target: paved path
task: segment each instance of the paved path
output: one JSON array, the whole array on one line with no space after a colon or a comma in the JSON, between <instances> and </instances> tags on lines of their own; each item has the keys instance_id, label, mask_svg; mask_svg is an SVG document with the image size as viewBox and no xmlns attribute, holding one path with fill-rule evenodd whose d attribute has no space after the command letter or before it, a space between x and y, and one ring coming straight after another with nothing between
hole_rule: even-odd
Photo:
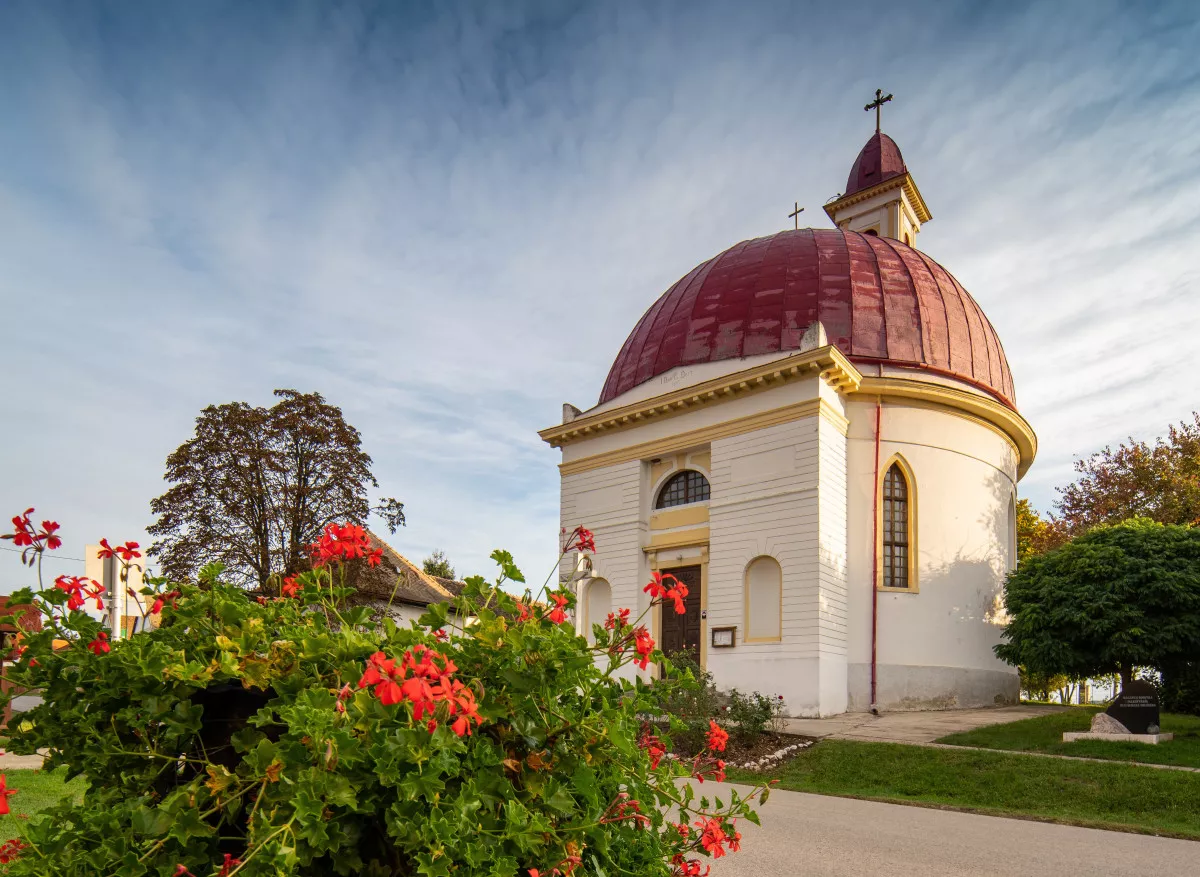
<instances>
[{"instance_id":1,"label":"paved path","mask_svg":"<svg viewBox=\"0 0 1200 877\"><path fill-rule=\"evenodd\" d=\"M738 822L743 835L741 851L713 863L713 877L878 877L882 875L934 877L1126 877L1130 875L1163 875L1167 877L1200 877L1200 843L1188 841L900 805L775 790L760 812L764 827ZM708 782L703 789L712 795Z\"/></svg>"},{"instance_id":2,"label":"paved path","mask_svg":"<svg viewBox=\"0 0 1200 877\"><path fill-rule=\"evenodd\" d=\"M893 712L876 716L869 713L848 713L828 718L814 719L787 719L785 730L790 733L820 738L829 737L841 739L911 743L930 743L946 735L995 724L1005 723L1061 711L1063 706L1022 706L919 712Z\"/></svg>"}]
</instances>

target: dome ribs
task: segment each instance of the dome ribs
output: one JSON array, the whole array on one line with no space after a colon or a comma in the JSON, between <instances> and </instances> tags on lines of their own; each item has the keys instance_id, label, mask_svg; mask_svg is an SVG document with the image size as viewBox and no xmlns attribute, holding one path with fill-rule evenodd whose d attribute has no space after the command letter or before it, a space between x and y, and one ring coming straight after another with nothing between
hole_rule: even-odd
<instances>
[{"instance_id":1,"label":"dome ribs","mask_svg":"<svg viewBox=\"0 0 1200 877\"><path fill-rule=\"evenodd\" d=\"M910 248L896 250L900 258L905 262L913 281L922 333L923 361L927 363L949 363L949 334L945 296L930 265L932 261L919 252Z\"/></svg>"},{"instance_id":2,"label":"dome ribs","mask_svg":"<svg viewBox=\"0 0 1200 877\"><path fill-rule=\"evenodd\" d=\"M641 318L610 369L600 400L602 404L678 366L799 349L803 334L816 319L822 320L831 343L853 360L865 363L894 362L897 366L923 368L971 383L1014 408L1012 379L1000 340L976 301L940 264L898 241L834 229L800 229L740 243L700 265L673 285Z\"/></svg>"},{"instance_id":3,"label":"dome ribs","mask_svg":"<svg viewBox=\"0 0 1200 877\"><path fill-rule=\"evenodd\" d=\"M981 332L984 340L987 366L988 373L986 377L979 377L983 382L992 386L1004 387L1004 380L1003 373L1008 372L1006 360L1002 367L999 340L992 325L974 298L955 280L955 284L963 298L973 310L981 326Z\"/></svg>"},{"instance_id":4,"label":"dome ribs","mask_svg":"<svg viewBox=\"0 0 1200 877\"><path fill-rule=\"evenodd\" d=\"M786 239L786 250L787 257L782 299L781 350L798 350L807 327L818 319L818 312L820 272L815 234L810 228L791 233Z\"/></svg>"},{"instance_id":5,"label":"dome ribs","mask_svg":"<svg viewBox=\"0 0 1200 877\"><path fill-rule=\"evenodd\" d=\"M950 371L973 378L972 334L968 323L967 310L956 285L945 270L937 263L929 259L929 266L938 284L946 309L949 354L946 365Z\"/></svg>"},{"instance_id":6,"label":"dome ribs","mask_svg":"<svg viewBox=\"0 0 1200 877\"><path fill-rule=\"evenodd\" d=\"M784 286L786 278L789 248L786 239L767 238L765 244L757 277L751 285L749 304L742 351L743 357L779 351L782 343Z\"/></svg>"},{"instance_id":7,"label":"dome ribs","mask_svg":"<svg viewBox=\"0 0 1200 877\"><path fill-rule=\"evenodd\" d=\"M914 280L906 264L888 239L876 237L869 242L876 255L883 298L887 353L886 359L907 362L925 362L922 344L920 311L918 299L914 294Z\"/></svg>"},{"instance_id":8,"label":"dome ribs","mask_svg":"<svg viewBox=\"0 0 1200 877\"><path fill-rule=\"evenodd\" d=\"M691 317L697 296L711 270L722 256L718 256L705 262L686 278L686 282L677 285L657 320L662 339L649 378L661 374L685 363L690 332L693 322ZM643 381L636 381L634 386Z\"/></svg>"},{"instance_id":9,"label":"dome ribs","mask_svg":"<svg viewBox=\"0 0 1200 877\"><path fill-rule=\"evenodd\" d=\"M730 279L729 265L736 263L744 250L747 242L741 242L711 261L705 275L689 288L688 293L679 303L674 319L682 323L686 333L680 364L711 361L721 358L716 353L720 328L720 314L723 290Z\"/></svg>"},{"instance_id":10,"label":"dome ribs","mask_svg":"<svg viewBox=\"0 0 1200 877\"><path fill-rule=\"evenodd\" d=\"M866 237L846 236L846 242L851 262L851 272L854 303L850 349L860 356L883 359L887 358L887 335L883 291L879 265L875 250Z\"/></svg>"},{"instance_id":11,"label":"dome ribs","mask_svg":"<svg viewBox=\"0 0 1200 877\"><path fill-rule=\"evenodd\" d=\"M830 341L846 354L852 349L852 322L851 318L853 303L850 272L851 266L847 245L841 233L813 230L817 250L819 275L817 294L817 317L823 324Z\"/></svg>"}]
</instances>

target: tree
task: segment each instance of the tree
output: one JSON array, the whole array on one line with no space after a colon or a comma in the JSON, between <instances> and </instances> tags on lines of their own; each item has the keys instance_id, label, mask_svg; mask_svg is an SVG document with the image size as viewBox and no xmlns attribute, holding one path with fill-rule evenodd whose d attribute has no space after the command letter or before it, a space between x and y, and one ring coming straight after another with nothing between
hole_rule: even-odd
<instances>
[{"instance_id":1,"label":"tree","mask_svg":"<svg viewBox=\"0 0 1200 877\"><path fill-rule=\"evenodd\" d=\"M363 525L371 511L366 488L379 486L370 471L371 459L361 448L361 435L319 394L284 389L273 393L279 400L271 409L238 402L206 407L196 421L195 435L167 457L165 479L173 485L150 505L157 519L147 531L156 538L148 553L159 559L163 574L177 580L193 579L200 568L211 562L223 563L231 580L263 588L272 574L290 574L307 567L306 546L315 541L327 523L344 520ZM387 497L378 508L392 532L404 523L403 504Z\"/></svg>"},{"instance_id":2,"label":"tree","mask_svg":"<svg viewBox=\"0 0 1200 877\"><path fill-rule=\"evenodd\" d=\"M442 578L451 579L455 579L456 575L455 571L444 552L440 549L437 549L428 557L423 560L423 569L426 574Z\"/></svg>"},{"instance_id":3,"label":"tree","mask_svg":"<svg viewBox=\"0 0 1200 877\"><path fill-rule=\"evenodd\" d=\"M1058 547L1064 543L1068 537L1064 527L1059 521L1043 519L1030 503L1028 499L1019 499L1016 506L1017 544L1017 559L1019 564L1030 557Z\"/></svg>"},{"instance_id":4,"label":"tree","mask_svg":"<svg viewBox=\"0 0 1200 877\"><path fill-rule=\"evenodd\" d=\"M1113 526L1100 526L1047 553L1029 558L1007 577L1005 601L1011 620L1002 637L1007 641L995 647L996 654L1008 663L1026 668L1032 674L1064 674L1071 678L1088 678L1119 671L1124 685L1131 680L1134 666L1161 668L1194 655L1200 648L1200 529L1159 523L1139 518Z\"/></svg>"},{"instance_id":5,"label":"tree","mask_svg":"<svg viewBox=\"0 0 1200 877\"><path fill-rule=\"evenodd\" d=\"M1090 457L1076 461L1077 481L1059 490L1060 497L1057 503L1058 518L1072 536L1100 524L1116 523L1138 515L1165 524L1200 525L1200 412L1194 412L1192 421L1169 427L1168 436L1157 438L1153 444L1131 440L1113 450L1108 447Z\"/></svg>"}]
</instances>

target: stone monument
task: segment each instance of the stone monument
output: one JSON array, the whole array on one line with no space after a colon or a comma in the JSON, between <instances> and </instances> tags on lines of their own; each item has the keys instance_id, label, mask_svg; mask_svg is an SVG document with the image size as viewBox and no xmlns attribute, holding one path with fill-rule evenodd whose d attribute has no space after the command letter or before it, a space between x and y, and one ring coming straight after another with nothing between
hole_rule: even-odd
<instances>
[{"instance_id":1,"label":"stone monument","mask_svg":"<svg viewBox=\"0 0 1200 877\"><path fill-rule=\"evenodd\" d=\"M1094 716L1089 732L1065 732L1063 736L1064 742L1093 739L1137 742L1155 744L1173 739L1173 735L1160 733L1159 719L1160 715L1156 689L1148 681L1134 680L1124 686L1107 710Z\"/></svg>"}]
</instances>

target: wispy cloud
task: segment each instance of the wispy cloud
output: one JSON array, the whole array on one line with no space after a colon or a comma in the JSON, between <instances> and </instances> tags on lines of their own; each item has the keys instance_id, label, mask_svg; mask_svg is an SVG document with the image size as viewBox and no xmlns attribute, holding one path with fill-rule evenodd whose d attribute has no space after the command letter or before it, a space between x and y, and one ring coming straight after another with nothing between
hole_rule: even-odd
<instances>
[{"instance_id":1,"label":"wispy cloud","mask_svg":"<svg viewBox=\"0 0 1200 877\"><path fill-rule=\"evenodd\" d=\"M816 224L871 126L859 108L878 84L897 94L884 115L937 218L922 234L921 247L954 272L984 306L1006 344L1022 409L1041 436L1041 456L1022 487L1043 508L1077 455L1128 435L1151 436L1195 407L1200 185L1200 66L1192 49L1200 34L1192 6L930 4L905 16L782 4L489 4L452 12L441 5L152 4L139 7L26 3L0 9L0 114L0 292L6 316L0 330L10 388L0 403L4 455L0 499L15 511L30 502L60 518L71 544L141 532L168 452L185 438L203 405L240 398L265 403L274 386L321 390L362 432L384 492L407 499L411 522L395 544L415 557L442 546L463 571L487 571L490 548L506 545L533 570L551 563L557 515L557 457L534 432L555 421L561 401L592 404L614 354L642 311L682 273L736 241L781 229L796 198ZM0 565L0 587L16 584L15 566Z\"/></svg>"}]
</instances>

